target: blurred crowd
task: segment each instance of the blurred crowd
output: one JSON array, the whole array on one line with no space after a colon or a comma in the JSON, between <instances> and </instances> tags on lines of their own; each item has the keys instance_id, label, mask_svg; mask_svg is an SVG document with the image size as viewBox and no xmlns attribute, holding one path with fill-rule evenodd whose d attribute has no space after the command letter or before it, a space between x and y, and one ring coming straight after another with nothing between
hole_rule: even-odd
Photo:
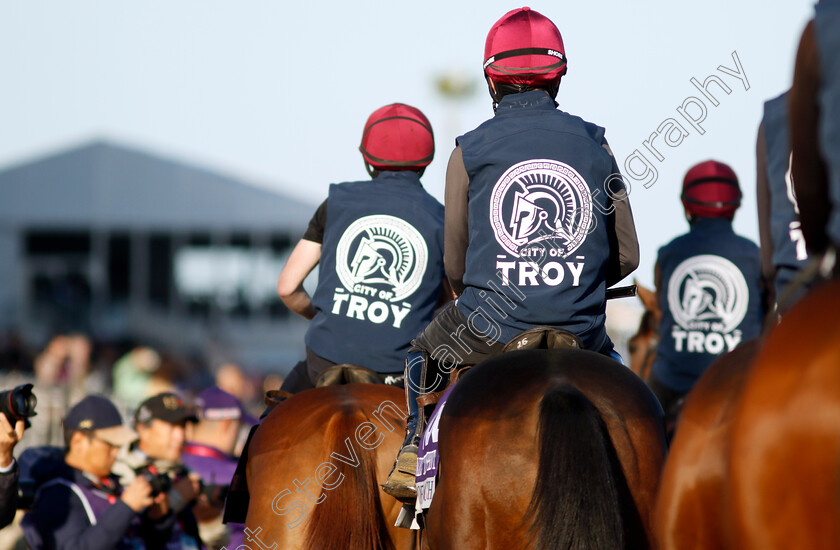
<instances>
[{"instance_id":1,"label":"blurred crowd","mask_svg":"<svg viewBox=\"0 0 840 550\"><path fill-rule=\"evenodd\" d=\"M0 548L59 547L71 538L78 547L113 547L114 541L145 541L145 547L206 548L236 547L242 543L241 526L221 524L225 492L250 429L263 409L262 396L265 390L279 388L282 379L251 373L230 361L211 364L148 345L129 342L101 343L81 333L55 335L41 350L31 349L14 333L0 334L0 392L30 383L38 404L26 430L12 418L2 424L0 447L14 451L11 464L0 464L0 477L20 479L22 498L38 496L34 502L16 502L14 507L20 508L13 523L0 531ZM106 514L112 532L85 513ZM79 500L62 493L71 490L88 498ZM50 509L67 510L58 520ZM79 505L74 517L74 503Z\"/></svg>"}]
</instances>

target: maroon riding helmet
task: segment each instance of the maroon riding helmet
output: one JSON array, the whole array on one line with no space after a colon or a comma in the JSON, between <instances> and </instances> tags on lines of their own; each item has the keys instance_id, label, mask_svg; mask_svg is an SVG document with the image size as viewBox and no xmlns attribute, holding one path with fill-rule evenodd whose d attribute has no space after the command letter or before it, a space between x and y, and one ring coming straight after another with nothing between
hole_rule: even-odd
<instances>
[{"instance_id":1,"label":"maroon riding helmet","mask_svg":"<svg viewBox=\"0 0 840 550\"><path fill-rule=\"evenodd\" d=\"M434 138L431 124L421 111L413 107L398 102L380 108L372 113L365 124L360 150L367 164L377 170L421 170L430 164L434 156Z\"/></svg>"},{"instance_id":2,"label":"maroon riding helmet","mask_svg":"<svg viewBox=\"0 0 840 550\"><path fill-rule=\"evenodd\" d=\"M689 170L684 179L681 198L684 206L690 215L696 217L733 218L736 210L740 207L742 195L735 172L727 165L720 162L709 160L696 165Z\"/></svg>"},{"instance_id":3,"label":"maroon riding helmet","mask_svg":"<svg viewBox=\"0 0 840 550\"><path fill-rule=\"evenodd\" d=\"M527 7L523 7L509 12L496 22L489 32L485 44L484 75L497 82L542 87L549 87L557 83L567 70L567 61L562 36L553 22L541 14Z\"/></svg>"}]
</instances>

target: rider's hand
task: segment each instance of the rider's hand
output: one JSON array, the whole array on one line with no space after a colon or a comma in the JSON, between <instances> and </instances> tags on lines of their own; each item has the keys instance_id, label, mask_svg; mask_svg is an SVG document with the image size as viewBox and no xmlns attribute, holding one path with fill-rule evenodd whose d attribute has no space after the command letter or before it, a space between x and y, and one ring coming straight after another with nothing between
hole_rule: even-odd
<instances>
[{"instance_id":1,"label":"rider's hand","mask_svg":"<svg viewBox=\"0 0 840 550\"><path fill-rule=\"evenodd\" d=\"M151 495L152 489L147 480L142 477L137 477L132 483L125 488L120 498L127 505L136 512L140 512L155 502Z\"/></svg>"},{"instance_id":2,"label":"rider's hand","mask_svg":"<svg viewBox=\"0 0 840 550\"><path fill-rule=\"evenodd\" d=\"M16 445L22 438L24 431L24 420L18 420L13 428L11 424L4 414L0 412L0 467L7 467L12 464L13 456L13 450Z\"/></svg>"}]
</instances>

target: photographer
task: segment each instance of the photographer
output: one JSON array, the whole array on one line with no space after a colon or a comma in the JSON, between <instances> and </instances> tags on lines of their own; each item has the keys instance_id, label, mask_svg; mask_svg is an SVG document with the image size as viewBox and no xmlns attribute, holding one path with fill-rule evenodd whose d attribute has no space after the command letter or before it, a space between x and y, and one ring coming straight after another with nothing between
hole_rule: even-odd
<instances>
[{"instance_id":1,"label":"photographer","mask_svg":"<svg viewBox=\"0 0 840 550\"><path fill-rule=\"evenodd\" d=\"M13 449L23 436L24 428L24 420L18 420L12 425L4 414L0 412L0 529L10 524L14 520L18 495L18 477L19 473L18 466L13 457Z\"/></svg>"},{"instance_id":2,"label":"photographer","mask_svg":"<svg viewBox=\"0 0 840 550\"><path fill-rule=\"evenodd\" d=\"M201 496L195 510L202 539L209 548L218 549L224 547L237 548L244 544L244 525L237 523L222 524L225 495L237 465L234 449L243 423L250 425L256 424L256 420L248 415L236 397L215 386L205 390L196 398L195 403L200 421L189 426L187 432L187 443L184 449L183 461L190 470L199 474L204 485Z\"/></svg>"},{"instance_id":3,"label":"photographer","mask_svg":"<svg viewBox=\"0 0 840 550\"><path fill-rule=\"evenodd\" d=\"M181 460L181 455L185 440L186 423L199 421L193 411L187 407L179 396L173 393L162 393L143 400L133 417L139 440L120 450L114 470L124 485L141 476L150 480L156 488L165 494L165 501L177 519L166 548L202 548L198 527L192 508L199 494L199 475L188 473Z\"/></svg>"},{"instance_id":4,"label":"photographer","mask_svg":"<svg viewBox=\"0 0 840 550\"><path fill-rule=\"evenodd\" d=\"M39 485L32 508L21 524L28 544L34 550L46 549L101 550L117 548L160 548L170 536L174 519L167 511L162 498L152 498L150 485L145 479L137 479L123 490L111 472L119 447L131 441L137 435L122 424L122 418L114 405L105 397L92 395L85 398L69 411L64 421L66 452L63 460L44 470L49 473L37 481Z\"/></svg>"}]
</instances>

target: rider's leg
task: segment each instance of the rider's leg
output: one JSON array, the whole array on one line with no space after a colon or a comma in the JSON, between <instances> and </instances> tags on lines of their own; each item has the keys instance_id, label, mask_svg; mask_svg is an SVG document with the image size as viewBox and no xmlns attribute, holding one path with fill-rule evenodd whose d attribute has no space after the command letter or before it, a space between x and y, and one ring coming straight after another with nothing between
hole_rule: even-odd
<instances>
[{"instance_id":1,"label":"rider's leg","mask_svg":"<svg viewBox=\"0 0 840 550\"><path fill-rule=\"evenodd\" d=\"M315 381L322 372L336 364L317 355L307 346L306 349L306 358L297 364L293 368L285 378L280 388L280 390L295 394L315 387Z\"/></svg>"},{"instance_id":2,"label":"rider's leg","mask_svg":"<svg viewBox=\"0 0 840 550\"><path fill-rule=\"evenodd\" d=\"M259 419L266 417L274 407L293 394L297 394L315 387L314 382L321 372L335 364L315 354L308 346L306 352L306 359L295 365L285 378L279 389L266 391L265 397L267 408Z\"/></svg>"},{"instance_id":3,"label":"rider's leg","mask_svg":"<svg viewBox=\"0 0 840 550\"><path fill-rule=\"evenodd\" d=\"M416 497L415 478L418 448L421 435L425 425L425 410L417 403L417 398L428 393L443 389L448 377L438 371L437 362L431 359L425 350L414 347L410 350L406 360L405 383L407 406L409 412L406 429L406 437L391 473L383 488L385 492L401 501L411 501Z\"/></svg>"},{"instance_id":4,"label":"rider's leg","mask_svg":"<svg viewBox=\"0 0 840 550\"><path fill-rule=\"evenodd\" d=\"M448 382L448 372L443 372L436 361L430 358L426 351L413 347L409 352L406 361L405 384L407 403L409 414L407 421L407 433L404 445L412 443L416 445L425 425L426 415L423 407L419 406L417 399L425 394L443 390Z\"/></svg>"},{"instance_id":5,"label":"rider's leg","mask_svg":"<svg viewBox=\"0 0 840 550\"><path fill-rule=\"evenodd\" d=\"M616 351L612 342L609 342L607 346L604 347L601 351L602 354L607 356L617 361L623 365L625 364L620 354Z\"/></svg>"},{"instance_id":6,"label":"rider's leg","mask_svg":"<svg viewBox=\"0 0 840 550\"><path fill-rule=\"evenodd\" d=\"M307 367L307 361L305 360L295 365L285 378L279 390L288 392L292 394L296 394L315 387L310 380Z\"/></svg>"},{"instance_id":7,"label":"rider's leg","mask_svg":"<svg viewBox=\"0 0 840 550\"><path fill-rule=\"evenodd\" d=\"M501 351L503 343L487 338L470 323L465 315L460 312L456 304L452 302L442 310L412 343L412 348L407 359L406 379L405 383L409 412L406 442L402 448L389 478L383 487L386 492L405 502L412 502L416 495L414 473L416 466L417 444L423 429L424 413L415 400L421 394L439 390L445 387L451 369L459 366L474 365ZM446 364L441 366L436 359ZM437 350L437 354L431 354L432 350ZM427 353L414 353L422 350ZM439 352L447 349L446 353Z\"/></svg>"}]
</instances>

